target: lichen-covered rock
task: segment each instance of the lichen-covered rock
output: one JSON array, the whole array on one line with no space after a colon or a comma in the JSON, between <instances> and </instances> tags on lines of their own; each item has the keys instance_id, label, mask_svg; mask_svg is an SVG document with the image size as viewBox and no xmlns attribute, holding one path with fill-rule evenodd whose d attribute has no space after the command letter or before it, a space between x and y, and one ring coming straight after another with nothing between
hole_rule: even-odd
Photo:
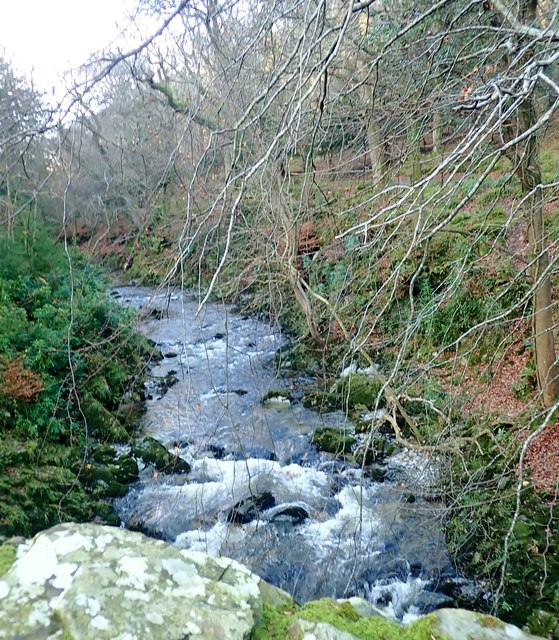
<instances>
[{"instance_id":1,"label":"lichen-covered rock","mask_svg":"<svg viewBox=\"0 0 559 640\"><path fill-rule=\"evenodd\" d=\"M126 530L89 524L65 524L41 533L18 549L18 559L0 580L0 638L56 638L69 637L79 640L124 640L204 638L248 639L254 625L259 622L264 601L276 605L288 599L287 595L262 581L236 561L186 551Z\"/></svg>"},{"instance_id":2,"label":"lichen-covered rock","mask_svg":"<svg viewBox=\"0 0 559 640\"><path fill-rule=\"evenodd\" d=\"M475 638L475 640L535 640L539 637L524 632L514 625L508 624L492 616L459 609L440 609L433 614L437 619L437 629L440 634L453 640L467 640Z\"/></svg>"}]
</instances>

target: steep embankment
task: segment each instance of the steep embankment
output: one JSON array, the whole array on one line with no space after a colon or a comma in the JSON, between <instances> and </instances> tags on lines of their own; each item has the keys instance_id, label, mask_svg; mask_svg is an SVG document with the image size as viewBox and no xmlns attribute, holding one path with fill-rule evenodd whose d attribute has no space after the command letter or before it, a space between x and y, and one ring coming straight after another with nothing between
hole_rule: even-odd
<instances>
[{"instance_id":1,"label":"steep embankment","mask_svg":"<svg viewBox=\"0 0 559 640\"><path fill-rule=\"evenodd\" d=\"M124 493L127 484L137 476L137 464L128 456L118 456L109 444L128 440L141 399L144 361L151 351L149 343L134 333L131 313L110 301L102 275L73 252L66 254L43 233L36 229L31 237L21 235L14 240L3 238L0 250L0 536L29 535L62 521L71 520L84 521L98 519L115 524L120 522L105 499Z\"/></svg>"}]
</instances>

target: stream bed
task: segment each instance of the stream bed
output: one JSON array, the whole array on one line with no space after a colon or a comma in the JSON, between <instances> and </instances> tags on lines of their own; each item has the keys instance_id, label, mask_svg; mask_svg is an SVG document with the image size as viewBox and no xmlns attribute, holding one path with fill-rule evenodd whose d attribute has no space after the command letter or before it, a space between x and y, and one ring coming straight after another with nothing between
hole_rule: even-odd
<instances>
[{"instance_id":1,"label":"stream bed","mask_svg":"<svg viewBox=\"0 0 559 640\"><path fill-rule=\"evenodd\" d=\"M125 496L114 505L124 525L172 542L180 547L235 558L266 580L288 591L300 602L324 596L340 598L358 595L385 609L389 615L407 621L437 607L451 604L455 592L472 587L455 572L449 559L442 531L443 507L423 493L421 486L433 471L427 459L410 451L400 451L386 460L383 482L374 481L367 469L320 452L310 442L317 427L353 428L343 412L318 413L305 408L299 401L305 379L283 378L275 363L275 351L287 341L278 328L234 313L227 305L208 304L197 314L198 300L186 292L159 293L147 288L119 287L112 294L122 303L142 310L141 331L157 345L164 357L152 367L146 411L142 418L141 433L154 437L190 465L191 472L183 475L160 475L146 468ZM262 397L271 390L286 390L294 400L263 404ZM170 387L159 383L177 379Z\"/></svg>"}]
</instances>

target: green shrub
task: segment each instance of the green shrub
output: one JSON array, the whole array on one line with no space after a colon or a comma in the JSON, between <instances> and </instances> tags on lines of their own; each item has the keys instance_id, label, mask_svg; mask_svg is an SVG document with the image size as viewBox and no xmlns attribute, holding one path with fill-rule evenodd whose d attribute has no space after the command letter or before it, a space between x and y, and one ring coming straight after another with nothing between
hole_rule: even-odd
<instances>
[{"instance_id":1,"label":"green shrub","mask_svg":"<svg viewBox=\"0 0 559 640\"><path fill-rule=\"evenodd\" d=\"M79 481L85 453L89 448L91 435L113 442L127 440L128 434L116 413L123 395L140 382L144 359L148 351L146 341L134 333L131 312L111 301L101 274L77 256L71 254L72 270L68 271L68 255L37 228L31 238L20 230L14 239L0 238L0 533L30 535L61 520L85 520L101 514L105 519L114 520L106 506Z\"/></svg>"}]
</instances>

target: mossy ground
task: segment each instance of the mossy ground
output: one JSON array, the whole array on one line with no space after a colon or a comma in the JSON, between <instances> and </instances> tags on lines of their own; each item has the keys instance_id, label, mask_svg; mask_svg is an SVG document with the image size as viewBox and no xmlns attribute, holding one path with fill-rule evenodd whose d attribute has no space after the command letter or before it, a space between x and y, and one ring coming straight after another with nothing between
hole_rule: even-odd
<instances>
[{"instance_id":1,"label":"mossy ground","mask_svg":"<svg viewBox=\"0 0 559 640\"><path fill-rule=\"evenodd\" d=\"M436 632L437 621L435 617L431 615L422 618L407 626L400 625L380 616L366 617L361 617L349 603L340 603L327 598L307 603L303 607L291 606L284 606L276 608L264 605L264 620L253 632L251 640L298 640L297 618L305 619L310 621L327 623L340 630L345 631L363 640L443 640L443 636Z\"/></svg>"},{"instance_id":2,"label":"mossy ground","mask_svg":"<svg viewBox=\"0 0 559 640\"><path fill-rule=\"evenodd\" d=\"M13 545L9 544L4 544L0 546L0 577L8 571L15 561L16 557L16 549Z\"/></svg>"}]
</instances>

